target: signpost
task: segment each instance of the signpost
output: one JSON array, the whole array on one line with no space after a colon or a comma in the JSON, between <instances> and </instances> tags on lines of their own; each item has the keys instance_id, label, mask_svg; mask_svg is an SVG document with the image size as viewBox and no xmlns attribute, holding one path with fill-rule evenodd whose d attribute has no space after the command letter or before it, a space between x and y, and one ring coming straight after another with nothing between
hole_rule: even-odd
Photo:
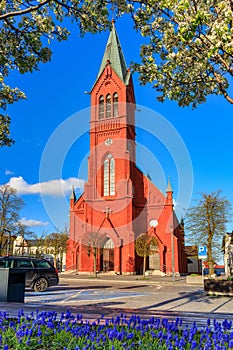
<instances>
[{"instance_id":1,"label":"signpost","mask_svg":"<svg viewBox=\"0 0 233 350\"><path fill-rule=\"evenodd\" d=\"M204 244L203 246L198 246L198 259L202 259L202 260L207 258L207 248Z\"/></svg>"},{"instance_id":2,"label":"signpost","mask_svg":"<svg viewBox=\"0 0 233 350\"><path fill-rule=\"evenodd\" d=\"M198 246L198 259L201 259L202 261L202 280L204 280L203 264L203 260L206 259L207 259L207 246L203 245L204 246Z\"/></svg>"}]
</instances>

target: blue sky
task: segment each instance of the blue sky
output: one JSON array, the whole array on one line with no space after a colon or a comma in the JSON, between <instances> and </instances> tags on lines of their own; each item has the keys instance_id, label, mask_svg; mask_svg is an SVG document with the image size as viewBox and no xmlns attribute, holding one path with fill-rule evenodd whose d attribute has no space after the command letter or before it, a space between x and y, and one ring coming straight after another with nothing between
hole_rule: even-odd
<instances>
[{"instance_id":1,"label":"blue sky","mask_svg":"<svg viewBox=\"0 0 233 350\"><path fill-rule=\"evenodd\" d=\"M82 189L83 184L87 177L87 159L89 147L89 138L88 131L90 96L86 92L90 91L96 78L109 34L108 32L94 35L88 34L83 38L78 37L77 30L73 26L69 41L60 43L52 42L51 47L53 54L51 62L40 66L40 70L31 74L21 75L15 71L9 76L9 83L13 86L17 86L26 93L28 99L10 107L8 112L12 117L12 136L16 142L14 146L0 149L1 156L0 183L8 183L17 188L19 195L23 198L25 205L21 212L21 220L39 235L43 232L50 233L63 228L68 221L69 196L72 185L76 187L77 195ZM233 190L232 133L233 120L232 115L232 106L221 97L210 96L206 103L195 109L178 107L176 103L168 101L162 104L156 101L156 94L151 85L141 86L135 73L134 82L136 101L138 106L137 123L140 127L137 130L137 164L145 173L149 173L154 183L161 191L165 193L167 177L171 177L178 217L185 214L191 196L191 205L200 192L210 193L221 189L223 194L233 205ZM127 64L139 60L139 48L142 38L132 28L132 23L123 17L115 23ZM227 225L228 232L233 230L233 221ZM190 155L191 164L186 163ZM61 192L61 179L63 179ZM42 187L42 197L40 193Z\"/></svg>"}]
</instances>

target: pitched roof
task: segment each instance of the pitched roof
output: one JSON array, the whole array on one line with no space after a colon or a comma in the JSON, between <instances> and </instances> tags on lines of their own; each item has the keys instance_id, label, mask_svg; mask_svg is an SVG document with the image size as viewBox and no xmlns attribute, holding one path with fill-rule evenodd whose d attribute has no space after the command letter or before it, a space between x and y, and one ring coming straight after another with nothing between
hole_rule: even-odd
<instances>
[{"instance_id":1,"label":"pitched roof","mask_svg":"<svg viewBox=\"0 0 233 350\"><path fill-rule=\"evenodd\" d=\"M114 23L113 21L112 27L107 43L102 61L100 67L97 78L97 80L103 71L107 63L110 62L112 68L123 82L127 84L129 79L129 75L130 75L126 65L125 59L123 54L121 46L115 27Z\"/></svg>"}]
</instances>

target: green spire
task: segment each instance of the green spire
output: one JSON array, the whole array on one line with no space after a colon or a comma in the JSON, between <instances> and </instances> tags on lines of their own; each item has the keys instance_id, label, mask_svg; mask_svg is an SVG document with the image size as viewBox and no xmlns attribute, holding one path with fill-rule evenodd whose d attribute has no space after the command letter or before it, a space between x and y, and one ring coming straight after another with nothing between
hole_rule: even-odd
<instances>
[{"instance_id":1,"label":"green spire","mask_svg":"<svg viewBox=\"0 0 233 350\"><path fill-rule=\"evenodd\" d=\"M173 192L172 186L171 185L170 178L169 176L168 181L166 192Z\"/></svg>"},{"instance_id":2,"label":"green spire","mask_svg":"<svg viewBox=\"0 0 233 350\"><path fill-rule=\"evenodd\" d=\"M98 74L97 78L97 80L103 71L107 63L110 62L112 68L123 82L127 83L129 72L127 68L123 53L121 47L119 39L115 28L114 22L113 20L112 27L108 40L105 50L104 54Z\"/></svg>"}]
</instances>

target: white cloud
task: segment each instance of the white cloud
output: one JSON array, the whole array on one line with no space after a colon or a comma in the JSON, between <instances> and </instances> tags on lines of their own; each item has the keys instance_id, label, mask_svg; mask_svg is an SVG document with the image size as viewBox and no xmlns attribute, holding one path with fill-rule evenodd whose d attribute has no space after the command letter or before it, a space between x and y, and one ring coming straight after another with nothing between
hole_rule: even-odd
<instances>
[{"instance_id":1,"label":"white cloud","mask_svg":"<svg viewBox=\"0 0 233 350\"><path fill-rule=\"evenodd\" d=\"M46 226L50 223L46 222L44 222L39 220L31 219L29 219L23 218L19 220L20 223L25 226L30 227L45 226Z\"/></svg>"},{"instance_id":2,"label":"white cloud","mask_svg":"<svg viewBox=\"0 0 233 350\"><path fill-rule=\"evenodd\" d=\"M14 175L14 172L8 169L5 169L5 175Z\"/></svg>"},{"instance_id":3,"label":"white cloud","mask_svg":"<svg viewBox=\"0 0 233 350\"><path fill-rule=\"evenodd\" d=\"M72 177L65 180L62 179L52 180L45 182L33 184L29 184L25 181L23 177L19 176L20 177L12 177L8 183L11 187L16 189L18 194L23 195L39 194L43 195L47 195L57 197L62 197L67 194L71 192L72 186L76 189L83 189L84 185L84 180L79 179Z\"/></svg>"}]
</instances>

